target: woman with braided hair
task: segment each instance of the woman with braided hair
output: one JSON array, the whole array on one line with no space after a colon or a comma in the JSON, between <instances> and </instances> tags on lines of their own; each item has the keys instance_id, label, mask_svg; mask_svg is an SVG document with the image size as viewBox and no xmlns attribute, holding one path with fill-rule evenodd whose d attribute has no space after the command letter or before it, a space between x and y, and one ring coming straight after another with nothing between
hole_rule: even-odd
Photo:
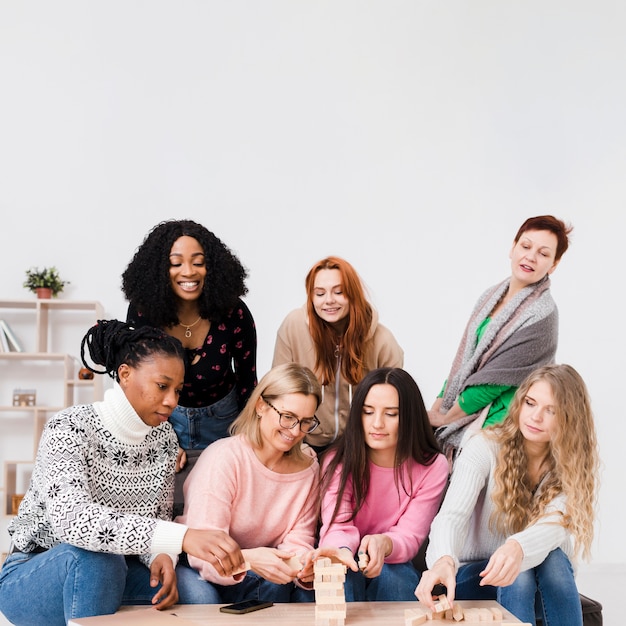
<instances>
[{"instance_id":1,"label":"woman with braided hair","mask_svg":"<svg viewBox=\"0 0 626 626\"><path fill-rule=\"evenodd\" d=\"M103 401L69 407L52 416L43 430L29 487L16 516L10 523L11 548L0 573L0 611L16 626L38 624L64 626L69 619L114 613L121 604L153 604L160 610L179 601L175 569L181 550L208 561L225 576L243 567L243 557L238 545L224 531L198 530L172 522L174 469L178 448L177 438L167 419L177 403L184 377L184 351L178 340L153 327L135 328L116 320L101 320L84 336L80 349L83 363L97 374L109 374L115 381L112 389L107 390ZM86 350L94 364L103 368L97 369L86 362Z\"/></svg>"},{"instance_id":2,"label":"woman with braided hair","mask_svg":"<svg viewBox=\"0 0 626 626\"><path fill-rule=\"evenodd\" d=\"M256 359L257 339L254 320L242 298L247 292L245 281L247 273L239 260L218 237L202 225L190 220L169 220L157 224L146 236L122 275L122 289L129 304L126 321L136 326L153 325L181 341L187 357L185 379L177 407L169 418L178 437L180 447L175 490L175 514L183 513L182 484L203 449L213 442L227 436L229 427L245 405L257 383Z\"/></svg>"},{"instance_id":3,"label":"woman with braided hair","mask_svg":"<svg viewBox=\"0 0 626 626\"><path fill-rule=\"evenodd\" d=\"M553 626L579 626L583 624L580 598L575 581L576 558L580 555L588 560L593 536L594 512L597 496L599 461L593 415L585 383L572 366L551 364L537 369L518 387L505 422L482 430L471 436L459 454L443 504L432 524L426 558L429 569L423 573L415 592L420 601L433 608L432 591L436 584L446 586L448 600L495 599L520 620L535 625L537 612L543 623Z\"/></svg>"}]
</instances>

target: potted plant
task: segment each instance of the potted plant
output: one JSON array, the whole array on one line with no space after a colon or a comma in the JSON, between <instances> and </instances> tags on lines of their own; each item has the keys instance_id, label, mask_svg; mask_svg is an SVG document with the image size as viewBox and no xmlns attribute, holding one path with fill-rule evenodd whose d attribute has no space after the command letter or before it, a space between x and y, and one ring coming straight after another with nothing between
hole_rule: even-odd
<instances>
[{"instance_id":1,"label":"potted plant","mask_svg":"<svg viewBox=\"0 0 626 626\"><path fill-rule=\"evenodd\" d=\"M63 291L65 285L69 284L69 281L65 281L60 278L57 268L53 267L40 269L36 266L26 271L26 279L22 286L37 294L37 298L47 298L56 297L59 293Z\"/></svg>"}]
</instances>

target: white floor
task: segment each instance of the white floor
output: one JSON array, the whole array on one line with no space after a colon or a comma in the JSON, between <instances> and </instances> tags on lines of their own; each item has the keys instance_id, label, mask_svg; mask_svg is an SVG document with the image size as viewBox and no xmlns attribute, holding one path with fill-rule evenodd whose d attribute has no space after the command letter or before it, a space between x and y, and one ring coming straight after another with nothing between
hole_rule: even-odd
<instances>
[{"instance_id":1,"label":"white floor","mask_svg":"<svg viewBox=\"0 0 626 626\"><path fill-rule=\"evenodd\" d=\"M579 592L600 602L603 606L603 626L621 626L625 623L622 594L626 588L626 564L613 564L603 565L595 563L581 566L577 580ZM9 626L10 622L0 614L0 626Z\"/></svg>"}]
</instances>

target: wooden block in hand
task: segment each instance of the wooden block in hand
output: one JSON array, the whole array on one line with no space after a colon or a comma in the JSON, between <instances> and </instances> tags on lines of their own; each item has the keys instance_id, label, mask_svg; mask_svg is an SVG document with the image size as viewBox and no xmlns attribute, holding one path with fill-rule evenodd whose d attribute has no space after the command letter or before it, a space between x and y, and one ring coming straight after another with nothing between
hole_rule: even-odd
<instances>
[{"instance_id":1,"label":"wooden block in hand","mask_svg":"<svg viewBox=\"0 0 626 626\"><path fill-rule=\"evenodd\" d=\"M292 569L296 570L299 572L302 568L303 566L298 556L294 556L287 559L285 560L286 564Z\"/></svg>"},{"instance_id":2,"label":"wooden block in hand","mask_svg":"<svg viewBox=\"0 0 626 626\"><path fill-rule=\"evenodd\" d=\"M358 553L358 566L361 571L365 570L367 566L369 563L369 555L366 553L362 551Z\"/></svg>"}]
</instances>

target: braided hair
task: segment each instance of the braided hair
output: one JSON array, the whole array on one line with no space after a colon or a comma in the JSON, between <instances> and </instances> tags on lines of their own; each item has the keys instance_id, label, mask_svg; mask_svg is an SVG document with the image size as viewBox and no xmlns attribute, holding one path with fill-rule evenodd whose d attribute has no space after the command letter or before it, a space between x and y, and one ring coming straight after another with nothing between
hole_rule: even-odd
<instances>
[{"instance_id":1,"label":"braided hair","mask_svg":"<svg viewBox=\"0 0 626 626\"><path fill-rule=\"evenodd\" d=\"M177 357L185 363L185 352L179 340L154 327L148 326L136 328L126 323L116 320L98 320L96 324L89 329L81 341L81 359L84 366L91 371L97 374L107 374L119 383L118 368L123 362L134 368L156 354L164 356ZM104 366L103 370L94 369L86 360L86 349L94 364Z\"/></svg>"}]
</instances>

